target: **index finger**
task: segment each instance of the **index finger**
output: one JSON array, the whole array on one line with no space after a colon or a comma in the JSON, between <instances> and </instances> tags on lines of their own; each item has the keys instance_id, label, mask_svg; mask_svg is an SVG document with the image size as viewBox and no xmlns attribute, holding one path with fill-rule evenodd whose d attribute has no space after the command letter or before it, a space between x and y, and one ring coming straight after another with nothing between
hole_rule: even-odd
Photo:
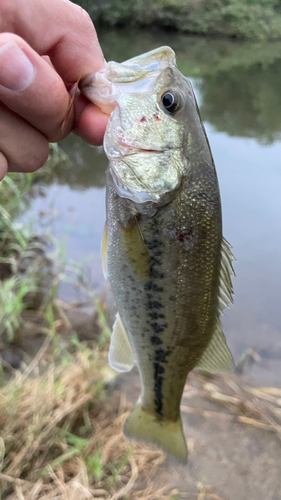
<instances>
[{"instance_id":1,"label":"index finger","mask_svg":"<svg viewBox=\"0 0 281 500\"><path fill-rule=\"evenodd\" d=\"M49 56L56 70L66 83L73 83L93 72L98 71L105 63L94 26L88 14L80 7L67 0L16 0L1 0L0 7L0 31L12 32L22 37L38 54Z\"/></svg>"}]
</instances>

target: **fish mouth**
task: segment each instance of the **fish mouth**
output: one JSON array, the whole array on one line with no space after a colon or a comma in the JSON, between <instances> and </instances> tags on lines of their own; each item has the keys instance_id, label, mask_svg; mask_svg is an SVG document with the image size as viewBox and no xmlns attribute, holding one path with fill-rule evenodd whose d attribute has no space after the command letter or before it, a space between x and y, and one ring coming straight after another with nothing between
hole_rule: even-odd
<instances>
[{"instance_id":1,"label":"fish mouth","mask_svg":"<svg viewBox=\"0 0 281 500\"><path fill-rule=\"evenodd\" d=\"M135 154L136 152L147 153L158 153L158 154L163 152L163 150L160 150L148 148L142 148L129 144L128 144L123 141L119 139L117 142L121 149L125 149L128 155L129 154Z\"/></svg>"},{"instance_id":2,"label":"fish mouth","mask_svg":"<svg viewBox=\"0 0 281 500\"><path fill-rule=\"evenodd\" d=\"M141 148L137 148L135 149L139 152L150 153L158 153L158 154L163 152L163 150L146 149Z\"/></svg>"},{"instance_id":3,"label":"fish mouth","mask_svg":"<svg viewBox=\"0 0 281 500\"><path fill-rule=\"evenodd\" d=\"M139 141L135 138L128 138L123 126L120 108L117 106L114 111L110 116L104 138L104 146L105 152L109 160L118 158L120 159L127 155L146 154L156 155L165 151L170 148L157 147L152 143Z\"/></svg>"}]
</instances>

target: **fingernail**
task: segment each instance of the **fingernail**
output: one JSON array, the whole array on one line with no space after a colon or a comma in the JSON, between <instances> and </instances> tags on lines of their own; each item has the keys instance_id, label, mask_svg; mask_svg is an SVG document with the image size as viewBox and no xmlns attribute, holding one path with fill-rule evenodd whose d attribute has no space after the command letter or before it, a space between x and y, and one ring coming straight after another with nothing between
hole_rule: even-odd
<instances>
[{"instance_id":1,"label":"fingernail","mask_svg":"<svg viewBox=\"0 0 281 500\"><path fill-rule=\"evenodd\" d=\"M28 88L28 87L33 81L35 73L34 67L28 58L15 41L10 41L0 48L0 85L14 92L21 92Z\"/></svg>"}]
</instances>

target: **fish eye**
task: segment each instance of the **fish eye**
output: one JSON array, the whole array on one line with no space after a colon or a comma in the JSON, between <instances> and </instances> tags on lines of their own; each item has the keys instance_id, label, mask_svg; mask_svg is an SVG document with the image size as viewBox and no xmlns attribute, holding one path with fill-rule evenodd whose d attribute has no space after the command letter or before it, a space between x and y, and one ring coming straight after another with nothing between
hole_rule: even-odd
<instances>
[{"instance_id":1,"label":"fish eye","mask_svg":"<svg viewBox=\"0 0 281 500\"><path fill-rule=\"evenodd\" d=\"M170 112L170 113L174 113L179 109L180 103L180 96L177 92L170 90L165 92L162 96L162 103L166 110Z\"/></svg>"}]
</instances>

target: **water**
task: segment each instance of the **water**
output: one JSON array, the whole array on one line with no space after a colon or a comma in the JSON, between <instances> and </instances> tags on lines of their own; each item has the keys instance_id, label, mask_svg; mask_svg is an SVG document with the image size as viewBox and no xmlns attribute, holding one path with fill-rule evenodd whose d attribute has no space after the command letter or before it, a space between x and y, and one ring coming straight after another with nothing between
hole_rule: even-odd
<instances>
[{"instance_id":1,"label":"water","mask_svg":"<svg viewBox=\"0 0 281 500\"><path fill-rule=\"evenodd\" d=\"M237 277L234 281L235 295L235 306L226 312L224 319L225 332L236 360L249 346L260 350L261 362L252 367L252 376L273 382L281 379L281 315L280 308L281 286L281 164L281 95L280 91L281 71L281 44L237 43L229 41L195 38L170 33L114 31L99 35L107 59L120 61L161 45L170 45L177 53L178 65L182 72L192 80L196 93L216 164L220 185L223 209L224 235L231 242L237 261L235 265ZM61 166L57 171L57 180L48 188L45 198L36 198L28 214L36 218L38 226L47 225L49 231L66 244L67 256L81 262L88 256L85 266L94 286L102 289L105 283L101 271L100 244L105 217L104 199L106 159L101 150L93 148L72 135L61 144L70 157L74 166ZM66 286L60 292L65 299L76 299L76 293L71 287Z\"/></svg>"}]
</instances>

